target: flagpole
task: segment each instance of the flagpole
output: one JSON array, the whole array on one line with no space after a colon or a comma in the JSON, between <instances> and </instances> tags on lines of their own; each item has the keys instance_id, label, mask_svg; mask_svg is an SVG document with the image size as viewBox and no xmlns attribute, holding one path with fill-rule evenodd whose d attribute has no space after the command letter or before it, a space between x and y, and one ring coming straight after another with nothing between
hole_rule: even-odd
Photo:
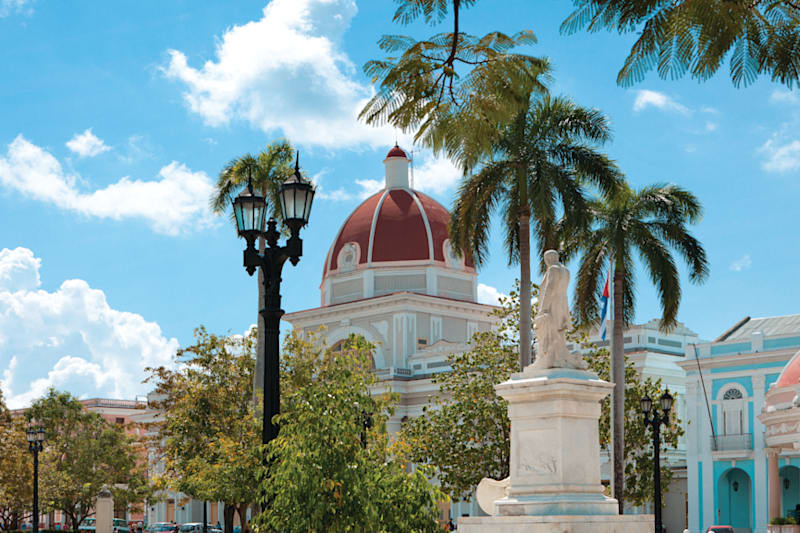
<instances>
[{"instance_id":1,"label":"flagpole","mask_svg":"<svg viewBox=\"0 0 800 533\"><path fill-rule=\"evenodd\" d=\"M613 268L613 261L611 261L609 266L608 283L609 292L608 301L609 308L606 317L607 338L610 331L609 354L609 382L613 379L611 374L612 368L612 360L614 336L613 334L614 320L613 316L614 310L614 305L613 298L614 292L613 287L614 283ZM610 470L609 472L611 495L616 494L615 487L615 477L614 473L615 469L614 460L614 402L610 400L610 417L609 421L610 445L608 450Z\"/></svg>"}]
</instances>

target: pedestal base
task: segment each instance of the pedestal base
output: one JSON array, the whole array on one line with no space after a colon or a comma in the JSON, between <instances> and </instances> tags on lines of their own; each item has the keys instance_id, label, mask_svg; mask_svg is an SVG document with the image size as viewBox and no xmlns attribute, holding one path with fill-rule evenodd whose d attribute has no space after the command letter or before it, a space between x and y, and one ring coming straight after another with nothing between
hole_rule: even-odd
<instances>
[{"instance_id":1,"label":"pedestal base","mask_svg":"<svg viewBox=\"0 0 800 533\"><path fill-rule=\"evenodd\" d=\"M481 517L462 517L458 519L458 533L652 533L654 526L654 520L653 515L582 516L566 516L503 516Z\"/></svg>"},{"instance_id":2,"label":"pedestal base","mask_svg":"<svg viewBox=\"0 0 800 533\"><path fill-rule=\"evenodd\" d=\"M539 493L537 494L515 497L505 497L494 502L494 514L500 516L539 515L578 516L585 515L618 515L618 503L616 499L609 498L601 494L571 493Z\"/></svg>"}]
</instances>

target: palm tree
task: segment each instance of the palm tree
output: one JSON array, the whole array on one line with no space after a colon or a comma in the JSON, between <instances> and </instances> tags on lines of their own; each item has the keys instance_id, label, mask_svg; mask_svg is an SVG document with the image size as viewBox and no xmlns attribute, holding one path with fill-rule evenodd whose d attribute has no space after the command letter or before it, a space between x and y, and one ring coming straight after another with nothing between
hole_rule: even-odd
<instances>
[{"instance_id":1,"label":"palm tree","mask_svg":"<svg viewBox=\"0 0 800 533\"><path fill-rule=\"evenodd\" d=\"M686 73L699 80L707 80L729 61L731 78L735 86L752 84L762 74L791 88L800 81L796 47L800 41L800 8L794 0L739 2L715 0L677 0L666 2L655 0L643 0L633 3L628 0L574 0L575 9L561 25L562 32L573 33L583 28L593 32L603 28L621 33L636 32L638 36L618 74L617 81L620 85L629 86L644 79L649 71L655 69L662 79L675 79Z\"/></svg>"},{"instance_id":2,"label":"palm tree","mask_svg":"<svg viewBox=\"0 0 800 533\"><path fill-rule=\"evenodd\" d=\"M521 283L520 360L522 369L531 363L531 301L530 232L532 224L538 246L541 251L558 248L556 225L559 208L566 214L566 220L577 227L588 224L587 205L581 185L586 182L596 185L605 193L611 193L619 184L621 179L614 162L593 147L607 141L610 137L608 121L601 112L580 107L566 98L545 96L538 99L531 99L527 109L517 115L511 123L504 127L495 145L491 160L485 162L478 172L466 178L460 187L454 206L450 226L450 236L459 251L471 254L478 266L486 262L488 251L490 218L495 211L502 213L505 226L505 242L510 265L519 262Z\"/></svg>"},{"instance_id":3,"label":"palm tree","mask_svg":"<svg viewBox=\"0 0 800 533\"><path fill-rule=\"evenodd\" d=\"M603 271L613 265L613 323L611 377L615 384L612 394L612 418L614 485L614 496L619 502L619 512L623 513L624 465L624 370L623 329L633 320L635 305L635 281L634 252L639 254L652 283L656 286L662 310L661 326L666 332L675 327L681 295L679 276L673 252L677 252L689 266L689 279L698 284L708 276L708 264L705 251L699 241L690 234L686 226L699 220L702 215L702 208L697 198L689 192L675 185L655 185L636 191L625 185L611 198L591 203L590 210L593 222L588 229L574 233L565 239L566 256L581 250L582 254L575 288L574 313L582 325L596 323L598 319L598 301L604 280Z\"/></svg>"},{"instance_id":4,"label":"palm tree","mask_svg":"<svg viewBox=\"0 0 800 533\"><path fill-rule=\"evenodd\" d=\"M231 200L251 179L255 190L265 197L271 217L280 221L282 216L278 194L281 183L291 174L294 149L288 141L282 140L270 144L261 152L255 156L248 154L232 159L219 174L215 190L210 200L210 205L213 212L220 214L227 212L231 205ZM254 378L253 390L254 404L258 405L257 398L258 391L263 390L264 319L257 312L257 343L256 347L257 361ZM264 298L263 274L259 269L258 276L259 297L257 310L264 308ZM263 236L259 241L259 249L262 254L266 246Z\"/></svg>"}]
</instances>

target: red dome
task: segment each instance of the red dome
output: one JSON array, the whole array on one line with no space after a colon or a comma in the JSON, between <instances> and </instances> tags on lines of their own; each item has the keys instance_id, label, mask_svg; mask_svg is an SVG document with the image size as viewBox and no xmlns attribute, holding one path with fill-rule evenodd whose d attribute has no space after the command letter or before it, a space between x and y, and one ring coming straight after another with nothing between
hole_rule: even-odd
<instances>
[{"instance_id":1,"label":"red dome","mask_svg":"<svg viewBox=\"0 0 800 533\"><path fill-rule=\"evenodd\" d=\"M775 387L781 387L797 385L800 380L800 351L793 356L793 357L786 365L782 371L776 383Z\"/></svg>"},{"instance_id":2,"label":"red dome","mask_svg":"<svg viewBox=\"0 0 800 533\"><path fill-rule=\"evenodd\" d=\"M324 266L323 278L330 271L339 270L339 254L347 243L356 243L359 250L358 267L380 263L413 261L445 263L444 243L448 238L449 212L434 199L417 191L398 188L383 190L365 200L348 218L340 230L330 250ZM474 268L472 261L466 257L465 266L470 269Z\"/></svg>"},{"instance_id":3,"label":"red dome","mask_svg":"<svg viewBox=\"0 0 800 533\"><path fill-rule=\"evenodd\" d=\"M407 154L397 145L395 145L388 153L386 157L388 158L395 157L402 157L407 158Z\"/></svg>"}]
</instances>

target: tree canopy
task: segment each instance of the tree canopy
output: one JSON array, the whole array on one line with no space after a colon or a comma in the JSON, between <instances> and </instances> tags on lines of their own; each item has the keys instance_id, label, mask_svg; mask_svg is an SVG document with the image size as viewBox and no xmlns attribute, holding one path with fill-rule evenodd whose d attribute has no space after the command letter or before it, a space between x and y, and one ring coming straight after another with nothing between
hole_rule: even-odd
<instances>
[{"instance_id":1,"label":"tree canopy","mask_svg":"<svg viewBox=\"0 0 800 533\"><path fill-rule=\"evenodd\" d=\"M97 495L104 487L111 491L116 506L124 507L141 505L152 492L148 482L142 444L127 434L124 426L107 422L100 414L87 411L77 399L68 393L50 389L44 397L34 402L26 414L26 420L34 420L44 428L46 439L43 452L40 452L40 499L42 511L59 510L67 517L71 527L76 530L86 517L93 515Z\"/></svg>"},{"instance_id":2,"label":"tree canopy","mask_svg":"<svg viewBox=\"0 0 800 533\"><path fill-rule=\"evenodd\" d=\"M251 387L255 362L255 340L253 336L222 336L210 333L201 326L195 330L195 344L177 351L175 368L160 367L148 370L155 389L153 406L164 411L165 417L155 424L156 434L152 441L159 451L166 470L159 483L202 500L221 501L237 510L242 524L246 526L246 509L256 500L259 471L263 467L260 436L261 424L253 412Z\"/></svg>"},{"instance_id":3,"label":"tree canopy","mask_svg":"<svg viewBox=\"0 0 800 533\"><path fill-rule=\"evenodd\" d=\"M292 333L287 339L282 358L283 382L287 385L282 392L283 403L279 435L268 447L269 474L260 485L266 496L265 511L257 520L262 527L289 533L388 532L438 532L438 491L426 480L424 468L409 473L402 449L390 446L385 425L396 399L392 394L373 396L369 389L376 379L370 371L373 347L362 338L351 336L340 351L333 353L314 339L306 340Z\"/></svg>"},{"instance_id":4,"label":"tree canopy","mask_svg":"<svg viewBox=\"0 0 800 533\"><path fill-rule=\"evenodd\" d=\"M25 421L22 417L12 417L4 402L2 391L0 389L0 529L6 530L13 529L19 529L20 525L31 512L33 471L31 455L28 450Z\"/></svg>"},{"instance_id":5,"label":"tree canopy","mask_svg":"<svg viewBox=\"0 0 800 533\"><path fill-rule=\"evenodd\" d=\"M369 61L364 66L364 70L378 90L361 111L359 117L369 124L390 124L404 131L415 131L415 141L436 151L443 150L455 162L466 169L477 163L481 157L491 151L491 141L496 137L498 124L506 123L525 107L531 94L545 92L550 67L546 59L511 52L515 48L536 43L535 35L528 29L509 36L496 30L481 37L463 32L460 23L460 11L473 5L476 0L395 0L398 5L393 21L406 25L422 17L428 25L436 25L452 13L452 31L436 34L421 42L404 35L383 35L378 44L388 57Z\"/></svg>"},{"instance_id":6,"label":"tree canopy","mask_svg":"<svg viewBox=\"0 0 800 533\"><path fill-rule=\"evenodd\" d=\"M576 9L562 24L562 32L573 33L584 28L594 32L604 28L622 33L636 31L639 35L616 78L618 83L626 87L643 80L648 71L655 69L661 78L676 79L687 73L699 80L706 80L715 74L728 59L730 76L735 86L751 84L762 74L791 88L798 82L800 73L800 4L791 0L677 0L673 1L655 0L573 0Z\"/></svg>"}]
</instances>

